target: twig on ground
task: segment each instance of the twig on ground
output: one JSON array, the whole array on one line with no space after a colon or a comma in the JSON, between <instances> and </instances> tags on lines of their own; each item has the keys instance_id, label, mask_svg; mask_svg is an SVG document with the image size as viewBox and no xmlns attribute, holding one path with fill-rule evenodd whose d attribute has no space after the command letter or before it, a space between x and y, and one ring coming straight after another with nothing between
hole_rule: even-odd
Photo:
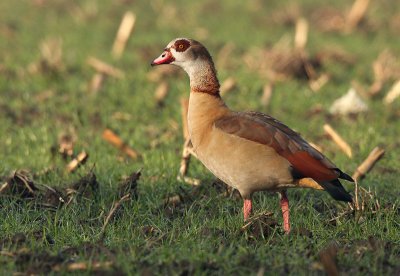
<instances>
[{"instance_id":1,"label":"twig on ground","mask_svg":"<svg viewBox=\"0 0 400 276\"><path fill-rule=\"evenodd\" d=\"M339 147L347 156L351 158L352 156L352 152L351 148L347 142L328 124L325 124L323 127L325 132Z\"/></svg>"},{"instance_id":2,"label":"twig on ground","mask_svg":"<svg viewBox=\"0 0 400 276\"><path fill-rule=\"evenodd\" d=\"M165 199L164 201L164 205L168 205L170 204L175 206L176 205L182 202L183 201L181 195L178 194L178 195L171 196Z\"/></svg>"},{"instance_id":3,"label":"twig on ground","mask_svg":"<svg viewBox=\"0 0 400 276\"><path fill-rule=\"evenodd\" d=\"M127 42L130 36L135 24L136 18L135 14L129 11L124 14L124 15L117 33L112 49L112 53L113 57L117 59L121 57L124 50Z\"/></svg>"},{"instance_id":4,"label":"twig on ground","mask_svg":"<svg viewBox=\"0 0 400 276\"><path fill-rule=\"evenodd\" d=\"M328 82L330 78L328 74L324 73L322 73L317 79L313 79L309 80L309 85L312 91L317 92Z\"/></svg>"},{"instance_id":5,"label":"twig on ground","mask_svg":"<svg viewBox=\"0 0 400 276\"><path fill-rule=\"evenodd\" d=\"M0 256L4 256L13 258L14 256L15 258L15 253L3 250L0 250Z\"/></svg>"},{"instance_id":6,"label":"twig on ground","mask_svg":"<svg viewBox=\"0 0 400 276\"><path fill-rule=\"evenodd\" d=\"M389 104L393 103L394 100L400 96L400 80L398 80L392 87L385 97L383 101L385 104Z\"/></svg>"},{"instance_id":7,"label":"twig on ground","mask_svg":"<svg viewBox=\"0 0 400 276\"><path fill-rule=\"evenodd\" d=\"M345 22L344 31L348 33L350 33L361 21L365 16L369 4L369 0L355 0L349 13L346 18Z\"/></svg>"},{"instance_id":8,"label":"twig on ground","mask_svg":"<svg viewBox=\"0 0 400 276\"><path fill-rule=\"evenodd\" d=\"M359 206L358 195L358 180L356 179L354 179L354 186L355 184L354 192L355 196L354 205L356 211L359 211L360 210Z\"/></svg>"},{"instance_id":9,"label":"twig on ground","mask_svg":"<svg viewBox=\"0 0 400 276\"><path fill-rule=\"evenodd\" d=\"M66 265L65 269L70 272L75 271L85 271L89 269L93 271L99 270L110 269L114 264L113 262L109 261L106 261L102 262L76 262ZM57 265L53 267L53 271L57 271L55 272L61 271L64 267L60 265Z\"/></svg>"},{"instance_id":10,"label":"twig on ground","mask_svg":"<svg viewBox=\"0 0 400 276\"><path fill-rule=\"evenodd\" d=\"M119 69L100 60L94 57L90 57L87 59L87 63L95 69L98 73L102 73L109 76L120 79L124 78L124 72Z\"/></svg>"},{"instance_id":11,"label":"twig on ground","mask_svg":"<svg viewBox=\"0 0 400 276\"><path fill-rule=\"evenodd\" d=\"M77 169L79 165L85 163L87 159L89 156L85 151L81 151L70 163L69 162L66 168L69 173L70 171L70 173Z\"/></svg>"},{"instance_id":12,"label":"twig on ground","mask_svg":"<svg viewBox=\"0 0 400 276\"><path fill-rule=\"evenodd\" d=\"M10 183L6 182L2 184L0 188L0 194L8 188L9 184Z\"/></svg>"},{"instance_id":13,"label":"twig on ground","mask_svg":"<svg viewBox=\"0 0 400 276\"><path fill-rule=\"evenodd\" d=\"M155 100L158 106L162 106L166 97L168 94L168 83L164 81L160 83L160 85L156 88L155 95L154 93Z\"/></svg>"},{"instance_id":14,"label":"twig on ground","mask_svg":"<svg viewBox=\"0 0 400 276\"><path fill-rule=\"evenodd\" d=\"M122 197L116 202L113 205L105 220L102 228L100 234L100 238L103 239L104 237L106 228L114 214L118 209L120 207L122 203L129 200L131 196L130 193L128 193Z\"/></svg>"},{"instance_id":15,"label":"twig on ground","mask_svg":"<svg viewBox=\"0 0 400 276\"><path fill-rule=\"evenodd\" d=\"M303 51L307 43L308 33L308 23L306 19L304 18L299 18L296 23L295 39L294 40L295 48Z\"/></svg>"},{"instance_id":16,"label":"twig on ground","mask_svg":"<svg viewBox=\"0 0 400 276\"><path fill-rule=\"evenodd\" d=\"M241 228L242 231L246 230L246 229L256 221L263 217L269 217L273 216L273 212L261 212L263 213L256 214L250 217L246 222Z\"/></svg>"},{"instance_id":17,"label":"twig on ground","mask_svg":"<svg viewBox=\"0 0 400 276\"><path fill-rule=\"evenodd\" d=\"M272 95L273 89L273 84L271 83L267 83L269 84L265 84L263 88L263 94L261 98L261 102L264 107L266 107L268 106Z\"/></svg>"},{"instance_id":18,"label":"twig on ground","mask_svg":"<svg viewBox=\"0 0 400 276\"><path fill-rule=\"evenodd\" d=\"M89 91L92 93L97 93L100 89L106 78L106 76L104 73L98 72L94 74L90 82L89 87Z\"/></svg>"},{"instance_id":19,"label":"twig on ground","mask_svg":"<svg viewBox=\"0 0 400 276\"><path fill-rule=\"evenodd\" d=\"M395 80L400 78L400 64L398 60L397 56L390 51L385 48L372 63L372 67L374 75L374 82L370 87L368 93L369 96L373 97L379 94L382 90L383 86L387 81L391 80Z\"/></svg>"},{"instance_id":20,"label":"twig on ground","mask_svg":"<svg viewBox=\"0 0 400 276\"><path fill-rule=\"evenodd\" d=\"M377 161L379 161L382 156L384 155L385 151L385 150L379 147L375 147L364 161L358 167L355 171L352 176L353 179L356 180L363 178L373 167Z\"/></svg>"},{"instance_id":21,"label":"twig on ground","mask_svg":"<svg viewBox=\"0 0 400 276\"><path fill-rule=\"evenodd\" d=\"M139 155L139 153L133 149L123 142L121 138L115 133L111 130L109 129L105 129L103 132L102 136L104 140L105 140L116 147L124 153L133 159L137 159Z\"/></svg>"},{"instance_id":22,"label":"twig on ground","mask_svg":"<svg viewBox=\"0 0 400 276\"><path fill-rule=\"evenodd\" d=\"M201 184L201 180L200 179L184 176L182 176L178 175L177 180L193 186L199 186Z\"/></svg>"}]
</instances>

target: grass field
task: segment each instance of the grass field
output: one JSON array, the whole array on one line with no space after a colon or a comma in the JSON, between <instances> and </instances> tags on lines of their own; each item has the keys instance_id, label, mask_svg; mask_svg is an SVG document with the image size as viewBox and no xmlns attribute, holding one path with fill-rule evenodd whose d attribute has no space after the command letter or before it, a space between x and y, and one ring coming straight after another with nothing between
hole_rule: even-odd
<instances>
[{"instance_id":1,"label":"grass field","mask_svg":"<svg viewBox=\"0 0 400 276\"><path fill-rule=\"evenodd\" d=\"M33 274L60 273L151 274L320 274L327 273L393 275L400 274L400 215L399 202L400 97L387 106L382 100L395 82L400 79L400 5L394 0L371 1L364 19L349 33L343 32L341 25L352 4L343 0L328 4L317 1L303 0L294 5L287 1L132 1L128 0L108 1L6 1L0 1L0 161L1 184L20 185L20 190L8 189L0 193L0 274L22 273ZM371 189L374 199L364 195L366 203L364 211L353 214L347 205L335 201L326 193L308 190L289 190L293 231L289 236L283 234L277 194L259 193L254 196L255 213L273 212L263 216L250 227L242 231L242 199L228 193L198 161L192 158L188 175L200 179L202 184L196 188L176 180L183 144L180 97L188 97L189 88L187 76L182 72L162 75L162 80L153 80L156 69L150 67L150 61L159 55L167 43L175 37L190 37L202 41L214 56L221 82L233 76L237 87L223 97L228 105L235 110L258 110L276 117L322 148L323 152L345 172L352 174L373 148L379 146L385 149L385 155L359 184L366 189ZM273 81L260 66L260 51L292 47L296 20L303 16L309 23L308 41L305 50L310 58L324 56L316 75L329 74L329 81L316 92L312 91L306 78L289 77L275 82L270 102L266 107L260 101L264 85ZM370 110L357 116L330 116L328 110L334 100L345 94L354 82ZM136 13L136 25L121 59L115 60L110 53L121 18L127 10ZM86 62L89 57L96 57L122 70L125 78L107 77L98 92L89 91L88 86L96 71ZM73 155L85 150L89 155L88 161L71 174L64 170L72 157L64 157L58 152L60 137L68 135L74 140ZM105 220L115 202L121 198L118 188L122 179L140 169L142 174L137 183L132 182L132 198L123 203L102 231ZM383 65L385 74L381 91L372 97L368 97L368 89L374 82L373 63L385 49L389 60ZM139 159L128 158L101 137L106 128L113 130L128 145L140 153ZM348 158L323 132L324 123L330 123L351 146L354 158ZM22 180L8 178L14 170L28 170L38 190L30 194ZM168 94L161 106L155 102L154 93L161 81L169 83ZM165 198L180 194L181 202L165 204ZM345 183L347 190L354 191L353 183ZM59 197L72 200L68 204L58 201ZM229 49L229 55L224 58L221 49ZM66 187L72 187L75 193L67 194Z\"/></svg>"}]
</instances>

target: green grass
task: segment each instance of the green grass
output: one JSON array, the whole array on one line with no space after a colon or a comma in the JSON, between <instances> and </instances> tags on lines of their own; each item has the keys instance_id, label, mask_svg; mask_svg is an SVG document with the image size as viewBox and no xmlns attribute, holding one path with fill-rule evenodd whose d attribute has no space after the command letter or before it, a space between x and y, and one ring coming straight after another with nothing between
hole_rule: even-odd
<instances>
[{"instance_id":1,"label":"green grass","mask_svg":"<svg viewBox=\"0 0 400 276\"><path fill-rule=\"evenodd\" d=\"M266 80L242 63L242 55L251 49L272 45L284 36L293 37L295 26L280 23L277 14L294 7L287 1L178 1L173 4L165 1L81 1L77 4L59 0L37 4L33 1L2 1L0 24L0 175L8 176L15 169L27 169L35 173L51 167L50 172L33 177L36 183L65 188L93 168L100 186L97 194L52 211L35 206L32 202L13 197L0 196L0 251L15 253L15 258L0 254L0 273L29 272L46 273L46 261L61 255L65 264L69 261L110 261L114 264L109 273L200 274L255 274L263 269L266 274L321 274L323 270L319 252L333 243L337 243L337 268L344 273L393 275L399 272L400 228L398 178L399 174L400 99L389 106L382 105L382 98L395 80L386 81L382 94L373 99L366 99L371 111L356 118L326 118L327 111L333 100L344 94L354 79L366 87L373 83L372 62L382 50L389 49L400 58L400 37L393 23L400 10L395 1L383 0L371 3L366 23L350 35L337 32L323 32L311 21L307 50L311 56L325 49L340 48L357 59L351 66L331 61L320 72L328 72L332 79L318 92L312 92L305 80L288 80L275 85L270 105L265 109L259 100ZM385 156L360 184L375 191L381 207L375 214L367 210L357 222L351 214L327 223L348 207L331 199L326 193L307 190L290 190L292 226L296 229L289 237L282 233L278 199L275 194L259 193L254 196L255 212L271 211L278 226L270 228L262 235L255 229L244 232L240 230L243 225L240 198L223 196L213 184L214 179L198 161L192 159L189 175L201 179L203 185L191 196L193 188L176 180L183 140L180 128L171 128L171 120L181 124L179 97L188 96L188 80L185 74L164 77L170 86L164 107L158 108L154 100L154 92L158 84L148 80L148 73L155 70L148 65L174 37L196 37L207 46L214 57L225 44L231 41L235 46L226 67L217 68L221 81L232 75L237 81L238 89L225 96L226 102L235 110L257 110L271 114L301 133L305 138L322 146L327 156L346 172L352 173L374 147L379 145L386 149ZM139 169L143 172L138 184L138 198L126 203L107 227L103 241L98 240L104 220L114 201L118 199L117 186L123 176ZM66 161L51 152L60 134L66 132L76 134L75 154L85 149L90 155L88 162L71 175L65 172ZM40 60L40 43L50 37L62 40L62 69L29 74L27 67ZM89 56L95 56L123 70L126 76L123 80L108 78L97 94L88 93L87 86L95 71L85 62ZM137 23L122 59L116 61L111 58L110 51L121 17L129 9L137 14ZM141 158L135 161L120 157L118 151L101 138L104 128L112 128L126 142L141 153ZM331 141L324 139L322 126L327 120L350 143L355 157L349 160ZM300 13L310 21L314 12L327 6L316 1L304 0L296 6ZM178 193L186 195L184 203L176 207L163 207L164 198ZM331 4L340 10L348 10L351 4L343 0ZM324 112L310 117L309 110L320 104ZM127 114L130 120L118 120L112 115L118 112ZM24 233L26 241L16 242L16 233ZM41 99L45 90L51 90L51 97ZM346 184L347 190L353 190L352 184Z\"/></svg>"}]
</instances>

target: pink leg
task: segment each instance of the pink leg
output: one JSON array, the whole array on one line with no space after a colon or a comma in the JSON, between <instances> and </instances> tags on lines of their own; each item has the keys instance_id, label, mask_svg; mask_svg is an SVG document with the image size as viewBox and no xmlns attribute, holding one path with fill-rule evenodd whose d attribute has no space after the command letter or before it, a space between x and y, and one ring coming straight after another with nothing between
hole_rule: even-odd
<instances>
[{"instance_id":1,"label":"pink leg","mask_svg":"<svg viewBox=\"0 0 400 276\"><path fill-rule=\"evenodd\" d=\"M246 221L249 217L252 211L252 203L251 199L244 199L243 210L244 217L244 221Z\"/></svg>"},{"instance_id":2,"label":"pink leg","mask_svg":"<svg viewBox=\"0 0 400 276\"><path fill-rule=\"evenodd\" d=\"M280 205L282 210L283 220L283 227L286 234L289 234L290 232L289 213L289 201L286 195L286 191L281 191L280 194L281 196L280 201Z\"/></svg>"}]
</instances>

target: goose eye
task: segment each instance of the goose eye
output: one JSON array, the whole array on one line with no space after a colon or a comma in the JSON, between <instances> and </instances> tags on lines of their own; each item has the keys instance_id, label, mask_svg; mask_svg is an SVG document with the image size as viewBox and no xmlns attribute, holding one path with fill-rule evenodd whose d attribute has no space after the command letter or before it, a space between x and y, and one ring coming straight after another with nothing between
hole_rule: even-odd
<instances>
[{"instance_id":1,"label":"goose eye","mask_svg":"<svg viewBox=\"0 0 400 276\"><path fill-rule=\"evenodd\" d=\"M190 42L186 40L182 39L177 41L176 41L174 45L175 50L179 52L183 52L187 50L190 46Z\"/></svg>"}]
</instances>

